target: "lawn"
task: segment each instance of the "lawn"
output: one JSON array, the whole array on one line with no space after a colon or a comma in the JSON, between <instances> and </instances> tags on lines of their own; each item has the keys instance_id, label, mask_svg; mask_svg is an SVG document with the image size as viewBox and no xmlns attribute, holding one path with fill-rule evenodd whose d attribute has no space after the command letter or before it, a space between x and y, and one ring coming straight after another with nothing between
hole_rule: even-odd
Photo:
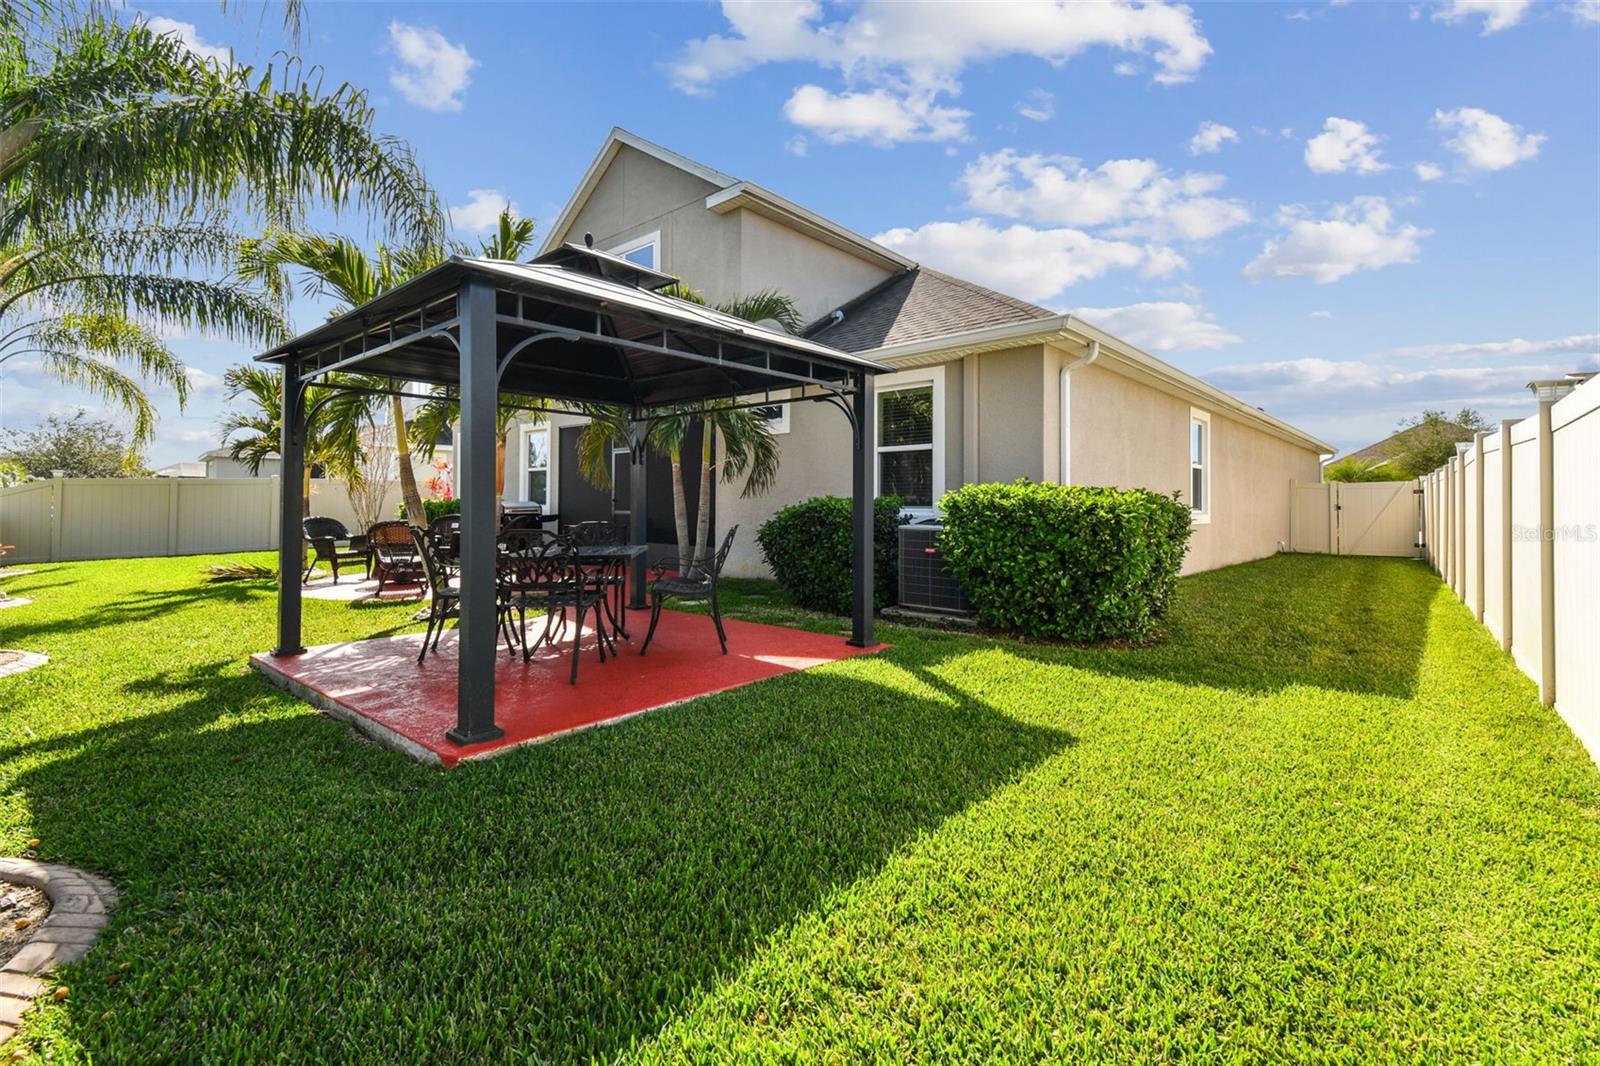
<instances>
[{"instance_id":1,"label":"lawn","mask_svg":"<svg viewBox=\"0 0 1600 1066\"><path fill-rule=\"evenodd\" d=\"M0 645L48 652L48 667L0 681L0 848L14 855L39 836L41 856L107 873L124 891L103 941L65 976L72 993L31 1013L20 1044L59 1061L264 1060L470 1061L767 1059L992 1061L1010 1059L1579 1060L1600 1045L1600 771L1480 627L1423 566L1406 561L1287 556L1183 580L1166 642L1146 649L1076 649L884 626L892 650L764 682L446 773L370 745L251 674L245 656L274 642L270 584L203 585L196 558L48 565L6 587L37 602L0 613ZM404 630L410 608L306 601L308 644ZM743 617L828 627L837 623L788 608L772 587L747 582L735 600Z\"/></svg>"}]
</instances>

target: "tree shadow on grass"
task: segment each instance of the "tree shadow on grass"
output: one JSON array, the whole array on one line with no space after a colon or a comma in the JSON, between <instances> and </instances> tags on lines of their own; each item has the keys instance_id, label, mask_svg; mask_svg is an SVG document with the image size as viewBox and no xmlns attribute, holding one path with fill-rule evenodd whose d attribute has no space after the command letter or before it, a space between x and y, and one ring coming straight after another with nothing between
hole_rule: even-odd
<instances>
[{"instance_id":1,"label":"tree shadow on grass","mask_svg":"<svg viewBox=\"0 0 1600 1066\"><path fill-rule=\"evenodd\" d=\"M47 1007L92 1054L107 1061L292 1057L497 1060L609 1058L645 1038L738 967L772 934L878 867L895 851L1073 742L1065 733L1024 723L950 686L931 690L917 680L952 649L942 645L897 653L892 671L862 659L780 677L444 774L367 744L257 679L215 663L129 685L132 691L182 701L169 710L71 736L72 744L10 752L26 768L16 780L52 853L110 874L127 889L106 939L77 969L70 1006Z\"/></svg>"}]
</instances>

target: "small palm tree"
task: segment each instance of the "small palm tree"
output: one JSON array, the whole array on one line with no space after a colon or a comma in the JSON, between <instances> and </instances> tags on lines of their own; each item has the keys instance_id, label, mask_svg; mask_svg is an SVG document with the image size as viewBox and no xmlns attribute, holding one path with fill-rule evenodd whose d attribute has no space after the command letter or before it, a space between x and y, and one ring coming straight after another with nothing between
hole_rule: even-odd
<instances>
[{"instance_id":1,"label":"small palm tree","mask_svg":"<svg viewBox=\"0 0 1600 1066\"><path fill-rule=\"evenodd\" d=\"M432 242L410 247L379 246L371 256L352 238L278 231L241 243L238 272L243 279L261 283L280 303L286 305L291 289L289 270L298 270L303 276L303 290L307 295L340 301L329 313L333 317L368 301L443 261L452 252L515 260L533 240L534 220L516 217L508 208L499 216L496 231L475 250L461 244L448 245ZM412 438L401 397L390 396L389 420L393 428L402 495L409 522L417 526L427 522L411 459ZM430 457L443 429L454 421L459 408L452 393L437 389L439 410L422 409L428 429L421 438L424 454ZM503 461L504 438L509 416L502 412L501 447ZM383 399L368 397L366 402L381 404Z\"/></svg>"},{"instance_id":2,"label":"small palm tree","mask_svg":"<svg viewBox=\"0 0 1600 1066\"><path fill-rule=\"evenodd\" d=\"M355 484L361 480L362 430L371 423L364 396L313 385L307 389L307 408L311 413L305 431L304 467L300 473L302 484L302 514L309 515L313 468ZM266 460L280 455L282 420L282 381L280 372L253 364L234 366L224 374L225 395L233 408L220 425L232 458L243 463L256 475ZM279 473L284 479L295 475L286 468Z\"/></svg>"},{"instance_id":3,"label":"small palm tree","mask_svg":"<svg viewBox=\"0 0 1600 1066\"><path fill-rule=\"evenodd\" d=\"M726 483L745 476L742 498L763 494L775 484L780 452L764 417L729 400L701 405L680 405L653 411L645 445L668 459L671 472L678 554L691 571L703 568L709 560L710 500L715 477L718 436L723 442L722 478ZM591 419L579 441L579 465L587 479L604 488L611 484L611 457L615 449L629 445L628 412L606 405L588 405L583 410ZM789 333L797 332L803 322L792 299L773 290L767 290L720 305L717 310L753 322L771 321ZM702 426L700 495L694 540L690 540L682 465L684 445L697 420ZM679 283L663 290L664 294L704 305L702 294Z\"/></svg>"}]
</instances>

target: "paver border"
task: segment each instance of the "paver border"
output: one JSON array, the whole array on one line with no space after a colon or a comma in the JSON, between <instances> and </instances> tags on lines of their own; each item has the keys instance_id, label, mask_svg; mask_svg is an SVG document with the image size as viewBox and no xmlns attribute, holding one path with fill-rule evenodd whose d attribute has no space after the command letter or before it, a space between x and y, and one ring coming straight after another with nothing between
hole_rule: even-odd
<instances>
[{"instance_id":1,"label":"paver border","mask_svg":"<svg viewBox=\"0 0 1600 1066\"><path fill-rule=\"evenodd\" d=\"M21 651L17 649L0 649L0 651L9 651L18 652L22 657L16 661L8 664L0 664L0 678L14 675L48 664L48 656L40 653Z\"/></svg>"},{"instance_id":2,"label":"paver border","mask_svg":"<svg viewBox=\"0 0 1600 1066\"><path fill-rule=\"evenodd\" d=\"M24 1014L46 987L42 977L57 967L75 962L85 955L103 929L120 894L108 880L70 866L9 857L0 857L0 879L42 890L51 903L50 914L39 923L37 932L0 970L0 1045L13 1038Z\"/></svg>"}]
</instances>

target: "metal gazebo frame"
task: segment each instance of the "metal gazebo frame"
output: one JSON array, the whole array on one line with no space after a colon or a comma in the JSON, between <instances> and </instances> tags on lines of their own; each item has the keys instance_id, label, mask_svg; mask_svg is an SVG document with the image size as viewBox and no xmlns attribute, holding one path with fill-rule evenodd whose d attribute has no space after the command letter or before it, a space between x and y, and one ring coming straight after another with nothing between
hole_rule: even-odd
<instances>
[{"instance_id":1,"label":"metal gazebo frame","mask_svg":"<svg viewBox=\"0 0 1600 1066\"><path fill-rule=\"evenodd\" d=\"M659 293L677 279L620 258L567 244L528 264L456 257L258 357L282 369L280 545L277 657L302 653L300 492L292 472L303 467L307 386L426 399L430 395L406 388L413 383L457 388L461 414L457 450L457 489L462 502L457 724L445 735L460 746L503 736L495 722L494 676L497 647L495 565L498 502L495 497L496 414L501 390L557 402L609 404L629 410L631 446L629 541L645 543L645 429L670 404L673 416L711 402L749 407L800 401L827 402L843 410L852 428L853 646L873 645L874 376L889 367ZM325 380L346 370L387 383L381 388ZM642 606L645 561L632 565L633 606Z\"/></svg>"}]
</instances>

